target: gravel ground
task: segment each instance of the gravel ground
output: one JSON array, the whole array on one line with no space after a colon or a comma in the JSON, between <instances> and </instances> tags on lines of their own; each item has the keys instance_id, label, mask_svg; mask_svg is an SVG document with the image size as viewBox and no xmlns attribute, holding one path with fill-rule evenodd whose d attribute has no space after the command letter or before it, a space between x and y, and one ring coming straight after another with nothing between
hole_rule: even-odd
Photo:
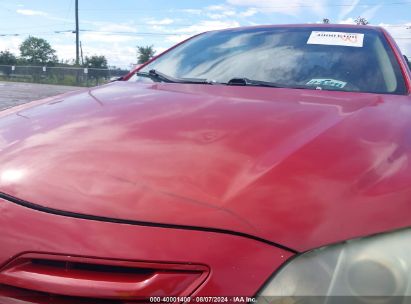
<instances>
[{"instance_id":1,"label":"gravel ground","mask_svg":"<svg viewBox=\"0 0 411 304\"><path fill-rule=\"evenodd\" d=\"M82 89L78 87L64 86L55 85L35 84L27 83L5 82L0 82L0 110L21 104L47 97L71 91Z\"/></svg>"}]
</instances>

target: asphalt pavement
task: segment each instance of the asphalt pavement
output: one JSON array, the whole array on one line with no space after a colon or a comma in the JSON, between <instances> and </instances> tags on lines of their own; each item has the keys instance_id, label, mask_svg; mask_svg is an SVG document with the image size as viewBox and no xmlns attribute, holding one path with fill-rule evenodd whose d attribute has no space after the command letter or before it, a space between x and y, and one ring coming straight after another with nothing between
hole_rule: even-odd
<instances>
[{"instance_id":1,"label":"asphalt pavement","mask_svg":"<svg viewBox=\"0 0 411 304\"><path fill-rule=\"evenodd\" d=\"M38 84L26 83L12 82L0 82L0 111L7 108L47 97L52 96L71 91L82 89L78 87L66 86L54 85Z\"/></svg>"}]
</instances>

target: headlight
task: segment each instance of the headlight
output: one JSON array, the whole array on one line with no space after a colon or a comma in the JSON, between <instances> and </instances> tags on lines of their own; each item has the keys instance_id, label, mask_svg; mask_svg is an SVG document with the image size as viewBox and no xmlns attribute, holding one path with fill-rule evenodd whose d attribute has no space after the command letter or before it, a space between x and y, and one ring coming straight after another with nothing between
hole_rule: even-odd
<instances>
[{"instance_id":1,"label":"headlight","mask_svg":"<svg viewBox=\"0 0 411 304\"><path fill-rule=\"evenodd\" d=\"M264 288L258 298L258 303L382 303L411 303L411 298L404 298L411 295L411 229L350 241L341 244L323 248L306 253L294 259L281 269Z\"/></svg>"}]
</instances>

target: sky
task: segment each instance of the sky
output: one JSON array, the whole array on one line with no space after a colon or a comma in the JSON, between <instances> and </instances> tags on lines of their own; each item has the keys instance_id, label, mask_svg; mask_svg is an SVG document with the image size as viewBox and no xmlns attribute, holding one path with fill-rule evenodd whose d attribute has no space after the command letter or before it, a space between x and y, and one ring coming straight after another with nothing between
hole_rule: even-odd
<instances>
[{"instance_id":1,"label":"sky","mask_svg":"<svg viewBox=\"0 0 411 304\"><path fill-rule=\"evenodd\" d=\"M153 45L158 54L182 40L201 32L232 27L266 24L317 23L326 17L333 23L353 23L356 16L362 16L368 19L371 24L383 26L388 29L406 55L411 56L411 0L252 0L83 0L79 0L80 34L84 56L105 55L110 66L128 68L136 62L136 46ZM75 59L75 34L71 33L75 29L74 8L75 0L0 0L0 51L7 49L18 55L20 43L29 35L46 39L57 52L59 59L70 60Z\"/></svg>"}]
</instances>

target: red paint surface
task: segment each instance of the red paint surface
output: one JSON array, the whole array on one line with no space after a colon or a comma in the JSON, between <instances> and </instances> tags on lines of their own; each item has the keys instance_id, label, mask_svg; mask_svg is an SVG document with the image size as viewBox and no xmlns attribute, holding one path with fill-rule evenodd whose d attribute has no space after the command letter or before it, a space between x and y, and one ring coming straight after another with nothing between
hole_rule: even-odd
<instances>
[{"instance_id":1,"label":"red paint surface","mask_svg":"<svg viewBox=\"0 0 411 304\"><path fill-rule=\"evenodd\" d=\"M323 91L197 85L165 84L144 85L133 83L119 82L78 94L67 95L34 107L28 107L7 115L0 120L1 139L0 171L21 174L16 180L1 179L0 187L5 193L46 207L85 214L158 223L189 225L227 229L250 234L302 251L342 240L410 225L410 153L411 105L409 96L382 95Z\"/></svg>"}]
</instances>

